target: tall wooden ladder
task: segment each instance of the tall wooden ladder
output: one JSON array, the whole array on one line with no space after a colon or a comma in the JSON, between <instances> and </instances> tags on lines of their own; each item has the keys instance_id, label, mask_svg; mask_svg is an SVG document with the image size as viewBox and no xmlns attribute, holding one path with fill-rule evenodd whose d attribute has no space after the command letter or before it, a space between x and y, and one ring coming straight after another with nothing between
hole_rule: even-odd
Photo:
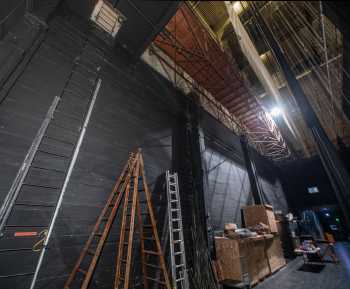
<instances>
[{"instance_id":1,"label":"tall wooden ladder","mask_svg":"<svg viewBox=\"0 0 350 289\"><path fill-rule=\"evenodd\" d=\"M130 192L125 195L122 217L122 222L117 257L117 263L115 281L115 288L126 289L130 288L130 273L132 269L132 261L136 258L132 258L135 227L135 222L137 217L137 229L140 237L141 265L143 281L143 287L147 289L156 284L167 289L171 288L169 279L164 259L156 226L156 222L151 201L151 195L147 183L144 170L144 164L142 155L140 152L137 157L139 158L134 170L133 178L130 182Z\"/></svg>"},{"instance_id":2,"label":"tall wooden ladder","mask_svg":"<svg viewBox=\"0 0 350 289\"><path fill-rule=\"evenodd\" d=\"M180 200L178 180L178 176L177 173L171 173L166 170L167 201L168 205L168 215L170 242L170 253L172 276L172 288L177 289L188 289L189 287L188 276L186 266L186 260L184 242L182 219Z\"/></svg>"},{"instance_id":3,"label":"tall wooden ladder","mask_svg":"<svg viewBox=\"0 0 350 289\"><path fill-rule=\"evenodd\" d=\"M129 181L132 175L132 172L136 162L135 154L131 153L128 160L121 173L99 217L83 249L64 286L65 289L71 288L74 285L81 280L81 276L77 276L80 274L84 277L80 288L88 288L92 278L98 261L116 215L120 204L124 194L128 189L129 185ZM89 264L85 269L83 264Z\"/></svg>"},{"instance_id":4,"label":"tall wooden ladder","mask_svg":"<svg viewBox=\"0 0 350 289\"><path fill-rule=\"evenodd\" d=\"M171 289L170 283L157 231L155 217L153 211L150 192L146 180L144 169L144 163L140 149L139 151L131 155L128 162L116 184L90 236L64 286L65 289L72 288L80 279L77 274L82 274L84 277L79 288L87 289L92 279L94 271L106 240L110 232L111 226L117 216L118 208L122 205L119 240L117 248L117 253L114 288L127 289L132 287L132 275L135 258L132 254L136 251L133 247L135 239L136 229L140 238L141 265L143 281L143 288L148 289L153 284L159 284L167 289ZM88 262L88 266L86 269L81 266ZM155 277L160 270L159 278Z\"/></svg>"}]
</instances>

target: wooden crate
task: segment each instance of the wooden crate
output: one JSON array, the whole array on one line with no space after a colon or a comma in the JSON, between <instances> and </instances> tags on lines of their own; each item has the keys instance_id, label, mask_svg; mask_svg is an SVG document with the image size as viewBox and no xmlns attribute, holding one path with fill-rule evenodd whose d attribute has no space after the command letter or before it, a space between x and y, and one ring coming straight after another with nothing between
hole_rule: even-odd
<instances>
[{"instance_id":1,"label":"wooden crate","mask_svg":"<svg viewBox=\"0 0 350 289\"><path fill-rule=\"evenodd\" d=\"M244 222L246 227L252 227L260 223L261 222L269 226L269 232L272 233L277 233L278 229L276 224L275 215L274 215L272 206L266 205L254 205L252 206L247 206L242 208L244 218Z\"/></svg>"},{"instance_id":2,"label":"wooden crate","mask_svg":"<svg viewBox=\"0 0 350 289\"><path fill-rule=\"evenodd\" d=\"M251 285L254 285L279 269L285 265L285 261L279 236L270 234L271 235L260 236L236 240L220 237L215 238L216 255L217 259L215 264L219 282L237 282L242 281L242 277L244 273L248 273L250 279Z\"/></svg>"},{"instance_id":3,"label":"wooden crate","mask_svg":"<svg viewBox=\"0 0 350 289\"><path fill-rule=\"evenodd\" d=\"M248 273L250 279L251 285L254 285L264 278L269 275L270 272L265 252L265 239L262 237L256 237L244 239L240 241L240 249L242 260L242 271Z\"/></svg>"},{"instance_id":4,"label":"wooden crate","mask_svg":"<svg viewBox=\"0 0 350 289\"><path fill-rule=\"evenodd\" d=\"M272 238L268 239L266 239L266 245L265 249L266 251L266 255L271 273L274 273L286 264L280 239L281 238L277 235Z\"/></svg>"},{"instance_id":5,"label":"wooden crate","mask_svg":"<svg viewBox=\"0 0 350 289\"><path fill-rule=\"evenodd\" d=\"M239 244L238 240L231 239L220 237L216 237L215 239L216 255L217 259L215 263L218 277L219 281L223 282L228 281L241 281L242 274L241 270L240 259Z\"/></svg>"}]
</instances>

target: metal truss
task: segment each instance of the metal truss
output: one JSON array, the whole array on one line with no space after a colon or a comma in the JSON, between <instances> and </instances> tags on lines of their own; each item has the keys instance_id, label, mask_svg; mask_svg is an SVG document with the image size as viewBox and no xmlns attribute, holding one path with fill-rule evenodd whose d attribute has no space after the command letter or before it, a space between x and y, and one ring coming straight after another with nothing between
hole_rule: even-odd
<instances>
[{"instance_id":1,"label":"metal truss","mask_svg":"<svg viewBox=\"0 0 350 289\"><path fill-rule=\"evenodd\" d=\"M266 113L256 97L249 92L235 64L222 49L188 6L183 4L164 29L155 39L151 48L152 54L156 56L166 74L167 78L177 87L181 89L186 93L193 92L199 96L200 105L212 115L237 134L247 134L248 141L263 155L275 160L280 160L290 157L290 152L278 128L271 117Z\"/></svg>"}]
</instances>

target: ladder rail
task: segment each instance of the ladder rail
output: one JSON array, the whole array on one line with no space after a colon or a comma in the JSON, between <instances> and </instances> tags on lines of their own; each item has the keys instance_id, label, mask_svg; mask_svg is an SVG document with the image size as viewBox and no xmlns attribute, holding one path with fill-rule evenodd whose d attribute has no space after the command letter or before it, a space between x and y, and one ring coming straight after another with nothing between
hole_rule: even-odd
<instances>
[{"instance_id":1,"label":"ladder rail","mask_svg":"<svg viewBox=\"0 0 350 289\"><path fill-rule=\"evenodd\" d=\"M122 214L122 221L118 246L117 257L115 279L115 284L114 288L118 288L120 281L121 268L123 256L125 237L126 220L128 211L129 196L130 192L130 184L128 184L127 187L124 197L123 211Z\"/></svg>"},{"instance_id":2,"label":"ladder rail","mask_svg":"<svg viewBox=\"0 0 350 289\"><path fill-rule=\"evenodd\" d=\"M179 209L179 223L181 229L179 233L180 233L181 243L180 243L182 254L182 262L184 265L183 269L182 267L183 278L182 282L183 284L183 288L189 288L188 274L187 270L186 261L186 253L184 243L184 239L182 217L182 213L180 205L181 204L180 199L179 188L178 183L179 185L178 179L178 175L176 172L175 177L177 186L176 187L176 191Z\"/></svg>"},{"instance_id":3,"label":"ladder rail","mask_svg":"<svg viewBox=\"0 0 350 289\"><path fill-rule=\"evenodd\" d=\"M167 196L168 217L169 231L169 236L170 252L171 264L172 280L173 288L175 289L177 288L176 283L176 268L174 250L174 245L173 247L174 239L173 233L172 214L173 214L172 209L171 203L172 197L170 191L170 186L169 181L170 175L169 171L166 171L166 176Z\"/></svg>"},{"instance_id":4,"label":"ladder rail","mask_svg":"<svg viewBox=\"0 0 350 289\"><path fill-rule=\"evenodd\" d=\"M137 157L136 169L135 167L136 172L134 176L132 203L131 215L130 222L128 239L127 256L125 275L124 281L124 285L123 289L128 289L129 287L129 283L131 267L133 242L136 212L136 203L138 195L139 172L140 168L140 153L138 153L136 159Z\"/></svg>"},{"instance_id":5,"label":"ladder rail","mask_svg":"<svg viewBox=\"0 0 350 289\"><path fill-rule=\"evenodd\" d=\"M170 281L169 278L164 258L162 251L158 234L156 226L156 223L152 204L151 199L151 194L148 187L144 168L144 161L142 156L140 153L140 169L144 188L146 199L148 212L152 226L152 230L158 252L159 252L160 266L162 270L164 276L165 286L167 289L171 289Z\"/></svg>"},{"instance_id":6,"label":"ladder rail","mask_svg":"<svg viewBox=\"0 0 350 289\"><path fill-rule=\"evenodd\" d=\"M147 274L146 264L145 247L145 241L143 227L142 225L143 221L141 213L140 197L138 195L137 202L137 207L138 221L138 225L139 233L141 237L140 239L141 255L141 267L143 275L143 279L144 289L148 289L149 288L148 284L148 280L146 276ZM149 265L147 266L153 266L151 265L147 264Z\"/></svg>"}]
</instances>

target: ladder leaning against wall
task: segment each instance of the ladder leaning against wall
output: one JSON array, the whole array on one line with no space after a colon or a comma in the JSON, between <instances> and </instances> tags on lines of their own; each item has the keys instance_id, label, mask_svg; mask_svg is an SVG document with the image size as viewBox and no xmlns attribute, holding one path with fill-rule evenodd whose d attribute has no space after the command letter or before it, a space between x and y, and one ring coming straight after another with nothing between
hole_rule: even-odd
<instances>
[{"instance_id":1,"label":"ladder leaning against wall","mask_svg":"<svg viewBox=\"0 0 350 289\"><path fill-rule=\"evenodd\" d=\"M178 177L177 173L171 173L166 170L167 201L168 205L168 220L169 224L170 244L170 256L171 260L172 280L172 284L174 289L188 289L189 287L187 270L186 265L186 260L184 242L183 228L182 219L179 189Z\"/></svg>"}]
</instances>

